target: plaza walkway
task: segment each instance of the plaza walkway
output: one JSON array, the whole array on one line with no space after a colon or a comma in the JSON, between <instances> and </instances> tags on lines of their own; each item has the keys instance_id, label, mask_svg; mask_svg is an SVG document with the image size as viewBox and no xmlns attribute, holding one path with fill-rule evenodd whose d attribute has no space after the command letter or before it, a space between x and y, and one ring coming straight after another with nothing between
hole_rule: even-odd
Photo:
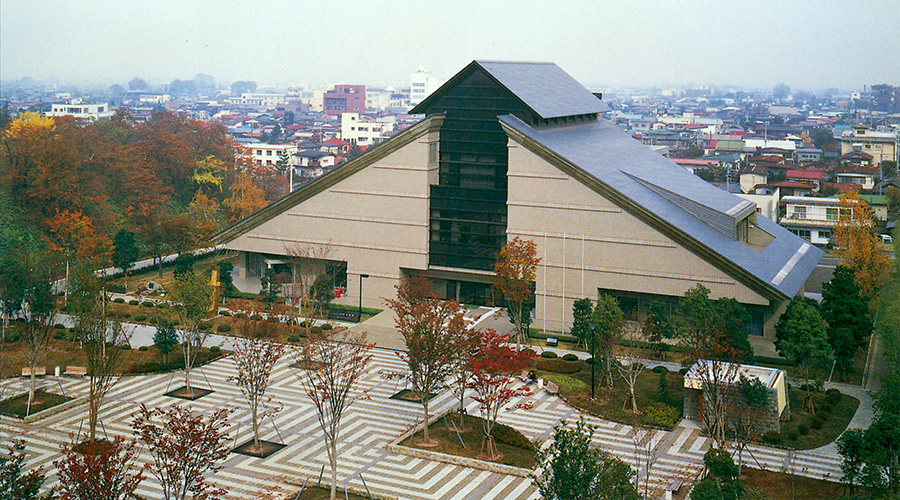
<instances>
[{"instance_id":1,"label":"plaza walkway","mask_svg":"<svg viewBox=\"0 0 900 500\"><path fill-rule=\"evenodd\" d=\"M377 349L369 371L360 384L360 389L369 391L370 399L357 402L345 417L340 441L339 482L363 490L360 472L373 493L393 498L417 500L458 499L537 499L537 494L528 478L421 459L389 451L386 446L421 420L421 406L389 398L405 386L401 380L383 378L379 373L403 371L405 366L392 350ZM286 491L297 490L282 480L302 481L311 476L315 482L327 458L313 406L303 392L291 359L284 359L275 369L270 394L286 406L276 419L263 422L263 439L285 443L287 447L264 459L231 454L224 469L215 475L214 482L227 490L229 499L255 498L262 489L278 484ZM229 431L236 445L250 439L249 411L239 389L227 379L233 372L233 364L227 357L194 371L194 385L216 391L192 403L164 396L167 391L182 386L180 373L122 378L107 398L102 410L102 431L109 436L131 436L131 421L141 403L157 408L177 404L205 413L221 407L233 408ZM650 497L661 498L661 489L673 478L697 473L710 443L691 422L684 421L672 431L637 432L629 426L588 416L587 420L597 426L594 443L626 461L645 478L649 461ZM0 430L4 443L12 437L22 437L28 442L29 466L43 465L52 470L52 461L59 459L59 446L83 430L87 407L83 405L28 425L0 416ZM795 452L753 445L745 456L745 464L817 478L840 480L839 459L831 453ZM559 420L575 421L581 414L557 396L541 391L521 399L532 402L533 410L518 409L502 413L499 420L518 429L529 438L546 441ZM437 396L430 407L435 414L455 410L453 397L446 391ZM86 379L63 379L64 391L71 397L85 394ZM150 476L138 491L148 498L159 498L159 487ZM24 389L24 379L8 379L2 382L12 393ZM43 380L50 390L58 393L54 376ZM466 399L468 413L477 414L477 402ZM47 483L48 487L57 481L52 474ZM149 461L149 454L143 453L140 460Z\"/></svg>"}]
</instances>

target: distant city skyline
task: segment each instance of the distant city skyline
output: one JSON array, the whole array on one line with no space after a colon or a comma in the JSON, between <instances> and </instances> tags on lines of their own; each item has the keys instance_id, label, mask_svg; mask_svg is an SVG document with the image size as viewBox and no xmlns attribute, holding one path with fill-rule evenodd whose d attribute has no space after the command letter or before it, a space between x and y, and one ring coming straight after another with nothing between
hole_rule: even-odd
<instances>
[{"instance_id":1,"label":"distant city skyline","mask_svg":"<svg viewBox=\"0 0 900 500\"><path fill-rule=\"evenodd\" d=\"M755 2L577 1L559 3L528 1L477 2L468 0L441 3L385 0L316 2L277 0L264 2L196 0L192 2L160 0L151 3L102 0L80 0L76 2L4 0L0 4L0 78L7 82L27 76L43 82L88 85L124 85L137 76L153 84L192 79L197 73L211 74L219 85L238 80L254 80L260 85L359 83L371 85L408 85L410 72L420 65L446 80L473 59L555 62L580 82L591 87L683 87L695 85L732 86L745 89L769 89L782 81L794 90L853 89L880 83L900 85L900 11L893 0L873 0L857 2L789 2L765 0Z\"/></svg>"}]
</instances>

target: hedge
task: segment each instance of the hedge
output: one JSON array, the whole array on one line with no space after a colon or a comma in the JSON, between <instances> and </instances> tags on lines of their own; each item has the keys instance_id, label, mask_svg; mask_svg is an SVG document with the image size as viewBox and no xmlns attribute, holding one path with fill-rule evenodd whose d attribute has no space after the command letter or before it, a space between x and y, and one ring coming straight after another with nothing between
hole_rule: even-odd
<instances>
[{"instance_id":1,"label":"hedge","mask_svg":"<svg viewBox=\"0 0 900 500\"><path fill-rule=\"evenodd\" d=\"M360 310L358 306L339 304L334 304L330 303L327 305L327 309L331 310L350 311L355 312ZM376 315L384 311L382 309L370 308L363 307L361 310L362 313L372 316Z\"/></svg>"},{"instance_id":2,"label":"hedge","mask_svg":"<svg viewBox=\"0 0 900 500\"><path fill-rule=\"evenodd\" d=\"M587 384L582 381L566 375L551 373L545 375L544 378L548 381L552 382L565 389L577 391L584 390L587 388Z\"/></svg>"},{"instance_id":3,"label":"hedge","mask_svg":"<svg viewBox=\"0 0 900 500\"><path fill-rule=\"evenodd\" d=\"M562 358L553 358L549 359L545 358L538 358L535 363L535 368L545 371L557 373L564 373L568 374L580 372L583 363L580 360L572 362L563 360Z\"/></svg>"},{"instance_id":4,"label":"hedge","mask_svg":"<svg viewBox=\"0 0 900 500\"><path fill-rule=\"evenodd\" d=\"M765 365L785 366L787 367L794 366L794 363L784 358L780 358L760 356L751 355L746 358L746 364Z\"/></svg>"},{"instance_id":5,"label":"hedge","mask_svg":"<svg viewBox=\"0 0 900 500\"><path fill-rule=\"evenodd\" d=\"M661 403L653 403L644 409L644 416L643 420L645 424L661 427L669 429L673 428L681 417L681 410L673 406Z\"/></svg>"},{"instance_id":6,"label":"hedge","mask_svg":"<svg viewBox=\"0 0 900 500\"><path fill-rule=\"evenodd\" d=\"M574 354L570 353L563 355L562 359L569 362L578 361L578 356Z\"/></svg>"},{"instance_id":7,"label":"hedge","mask_svg":"<svg viewBox=\"0 0 900 500\"><path fill-rule=\"evenodd\" d=\"M129 305L135 306L139 304L139 301L135 300L131 299L133 300L129 300Z\"/></svg>"},{"instance_id":8,"label":"hedge","mask_svg":"<svg viewBox=\"0 0 900 500\"><path fill-rule=\"evenodd\" d=\"M558 357L558 353L551 351L545 351L541 353L540 357L546 359L554 359Z\"/></svg>"},{"instance_id":9,"label":"hedge","mask_svg":"<svg viewBox=\"0 0 900 500\"><path fill-rule=\"evenodd\" d=\"M551 332L533 332L529 334L530 338L547 340L545 339L550 338L555 338L562 342L576 343L579 340L575 337L570 335L553 333Z\"/></svg>"},{"instance_id":10,"label":"hedge","mask_svg":"<svg viewBox=\"0 0 900 500\"><path fill-rule=\"evenodd\" d=\"M114 303L122 304L126 303L125 302L124 298L118 297L113 300Z\"/></svg>"}]
</instances>

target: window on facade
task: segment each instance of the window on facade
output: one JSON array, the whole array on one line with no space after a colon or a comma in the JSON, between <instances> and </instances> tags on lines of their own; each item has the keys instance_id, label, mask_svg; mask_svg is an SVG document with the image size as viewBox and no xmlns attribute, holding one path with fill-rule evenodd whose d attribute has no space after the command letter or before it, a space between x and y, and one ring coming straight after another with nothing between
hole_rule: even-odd
<instances>
[{"instance_id":1,"label":"window on facade","mask_svg":"<svg viewBox=\"0 0 900 500\"><path fill-rule=\"evenodd\" d=\"M830 221L834 221L837 220L838 216L838 208L834 207L829 207L827 208L826 209L826 220Z\"/></svg>"},{"instance_id":2,"label":"window on facade","mask_svg":"<svg viewBox=\"0 0 900 500\"><path fill-rule=\"evenodd\" d=\"M793 213L793 217L799 219L806 219L807 206L795 206L794 209Z\"/></svg>"},{"instance_id":3,"label":"window on facade","mask_svg":"<svg viewBox=\"0 0 900 500\"><path fill-rule=\"evenodd\" d=\"M831 236L831 232L829 231L818 231L818 234L819 238L824 239L830 240Z\"/></svg>"}]
</instances>

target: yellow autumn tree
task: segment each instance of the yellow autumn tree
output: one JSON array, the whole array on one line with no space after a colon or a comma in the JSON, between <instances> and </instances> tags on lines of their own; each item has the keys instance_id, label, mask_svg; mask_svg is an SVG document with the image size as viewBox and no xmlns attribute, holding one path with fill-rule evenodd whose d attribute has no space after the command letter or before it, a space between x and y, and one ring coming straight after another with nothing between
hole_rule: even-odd
<instances>
[{"instance_id":1,"label":"yellow autumn tree","mask_svg":"<svg viewBox=\"0 0 900 500\"><path fill-rule=\"evenodd\" d=\"M213 155L209 155L204 158L195 162L195 167L192 180L202 187L207 186L216 186L220 192L222 189L222 183L226 173L226 167L223 161L218 159Z\"/></svg>"},{"instance_id":2,"label":"yellow autumn tree","mask_svg":"<svg viewBox=\"0 0 900 500\"><path fill-rule=\"evenodd\" d=\"M839 216L834 228L833 241L836 247L835 253L844 263L856 271L856 281L862 296L869 300L877 299L880 286L890 269L890 262L873 232L874 222L872 209L855 192L840 197Z\"/></svg>"},{"instance_id":3,"label":"yellow autumn tree","mask_svg":"<svg viewBox=\"0 0 900 500\"><path fill-rule=\"evenodd\" d=\"M222 203L229 216L229 223L234 223L265 207L267 203L265 199L263 190L255 185L250 175L244 173L239 175L235 182L231 187L232 195Z\"/></svg>"},{"instance_id":4,"label":"yellow autumn tree","mask_svg":"<svg viewBox=\"0 0 900 500\"><path fill-rule=\"evenodd\" d=\"M26 112L21 114L9 124L5 134L8 137L14 139L20 139L47 132L52 132L55 128L55 120L51 117L42 117L40 113L32 112Z\"/></svg>"}]
</instances>

